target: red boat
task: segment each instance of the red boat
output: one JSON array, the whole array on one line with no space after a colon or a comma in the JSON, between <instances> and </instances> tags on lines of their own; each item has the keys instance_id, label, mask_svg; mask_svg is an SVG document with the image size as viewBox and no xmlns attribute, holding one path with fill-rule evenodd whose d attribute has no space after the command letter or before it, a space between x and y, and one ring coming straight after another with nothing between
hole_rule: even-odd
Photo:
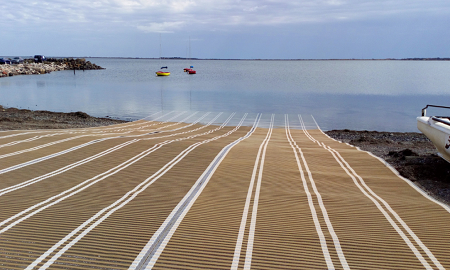
<instances>
[{"instance_id":1,"label":"red boat","mask_svg":"<svg viewBox=\"0 0 450 270\"><path fill-rule=\"evenodd\" d=\"M184 72L188 72L188 74L196 74L196 71L192 69L192 65L191 68L184 68Z\"/></svg>"},{"instance_id":2,"label":"red boat","mask_svg":"<svg viewBox=\"0 0 450 270\"><path fill-rule=\"evenodd\" d=\"M193 66L191 64L190 68L184 68L184 72L188 72L188 74L196 74L196 72L197 71L193 70ZM191 59L191 55L190 40L190 36L189 38L189 60Z\"/></svg>"}]
</instances>

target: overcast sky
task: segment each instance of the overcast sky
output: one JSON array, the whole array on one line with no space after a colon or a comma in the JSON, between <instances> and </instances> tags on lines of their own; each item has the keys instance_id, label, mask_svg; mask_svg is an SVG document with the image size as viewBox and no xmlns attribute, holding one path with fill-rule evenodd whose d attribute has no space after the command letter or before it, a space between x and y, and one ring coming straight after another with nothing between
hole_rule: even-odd
<instances>
[{"instance_id":1,"label":"overcast sky","mask_svg":"<svg viewBox=\"0 0 450 270\"><path fill-rule=\"evenodd\" d=\"M188 40L191 39L191 56L198 58L285 59L372 58L440 57L450 57L450 0L213 0L4 0L0 0L1 11L0 22L0 55L26 55L42 54L56 56L159 57L159 38L161 33L163 57L186 57L188 53Z\"/></svg>"}]
</instances>

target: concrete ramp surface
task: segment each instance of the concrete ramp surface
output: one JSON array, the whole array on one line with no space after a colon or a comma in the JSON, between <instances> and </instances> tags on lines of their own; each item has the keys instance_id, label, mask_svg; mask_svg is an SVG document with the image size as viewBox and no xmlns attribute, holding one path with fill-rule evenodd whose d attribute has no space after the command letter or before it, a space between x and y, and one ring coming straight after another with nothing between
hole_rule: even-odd
<instances>
[{"instance_id":1,"label":"concrete ramp surface","mask_svg":"<svg viewBox=\"0 0 450 270\"><path fill-rule=\"evenodd\" d=\"M434 200L372 155L329 138L317 127L310 116L188 112L164 112L147 119L107 127L82 129L14 131L0 132L0 269L300 269L450 269L450 208Z\"/></svg>"}]
</instances>

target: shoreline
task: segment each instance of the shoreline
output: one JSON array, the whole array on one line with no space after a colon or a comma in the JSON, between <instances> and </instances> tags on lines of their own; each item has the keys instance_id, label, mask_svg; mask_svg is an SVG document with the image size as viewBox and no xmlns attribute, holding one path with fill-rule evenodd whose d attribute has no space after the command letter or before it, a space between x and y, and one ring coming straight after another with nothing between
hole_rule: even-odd
<instances>
[{"instance_id":1,"label":"shoreline","mask_svg":"<svg viewBox=\"0 0 450 270\"><path fill-rule=\"evenodd\" d=\"M340 130L333 130L324 132L333 139L352 145L383 159L398 171L400 175L406 178L434 198L443 203L450 206L450 168L449 163L437 155L437 150L431 141L423 133L407 132L388 132L366 131Z\"/></svg>"},{"instance_id":2,"label":"shoreline","mask_svg":"<svg viewBox=\"0 0 450 270\"><path fill-rule=\"evenodd\" d=\"M0 65L0 77L8 77L20 75L32 75L45 74L50 73L54 71L71 70L94 70L105 69L84 59L85 58L74 59L70 58L57 59L51 58L43 63L35 63L28 59L21 64L8 64Z\"/></svg>"},{"instance_id":3,"label":"shoreline","mask_svg":"<svg viewBox=\"0 0 450 270\"><path fill-rule=\"evenodd\" d=\"M399 132L358 131L346 130L333 130L324 132L329 136L334 139L360 148L362 150L367 151L384 160L397 170L402 176L408 179L417 186L436 199L450 206L450 164L438 156L435 147L427 137L421 133L411 132L403 133ZM81 128L104 126L128 122L130 121L113 119L109 118L93 117L83 112L74 112L68 113L45 111L34 111L25 109L7 108L0 105L0 131L15 130L54 129Z\"/></svg>"},{"instance_id":4,"label":"shoreline","mask_svg":"<svg viewBox=\"0 0 450 270\"><path fill-rule=\"evenodd\" d=\"M0 131L15 130L49 129L83 128L105 126L129 122L125 120L112 119L107 117L94 117L80 111L67 113L59 112L54 112L42 110L34 111L26 109L20 109L9 107L7 108L0 105Z\"/></svg>"},{"instance_id":5,"label":"shoreline","mask_svg":"<svg viewBox=\"0 0 450 270\"><path fill-rule=\"evenodd\" d=\"M0 77L10 77L20 75L34 75L52 73L50 72L56 71L67 70L67 64L56 64L52 63L48 64L40 63L23 63L25 64L3 65L0 66Z\"/></svg>"}]
</instances>

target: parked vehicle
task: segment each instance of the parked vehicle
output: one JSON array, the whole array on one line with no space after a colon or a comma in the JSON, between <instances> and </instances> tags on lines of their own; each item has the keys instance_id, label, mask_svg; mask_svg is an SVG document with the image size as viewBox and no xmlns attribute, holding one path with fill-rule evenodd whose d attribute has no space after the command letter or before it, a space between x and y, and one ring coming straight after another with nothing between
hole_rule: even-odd
<instances>
[{"instance_id":1,"label":"parked vehicle","mask_svg":"<svg viewBox=\"0 0 450 270\"><path fill-rule=\"evenodd\" d=\"M0 58L0 64L11 64L11 60L10 60L6 58Z\"/></svg>"},{"instance_id":2,"label":"parked vehicle","mask_svg":"<svg viewBox=\"0 0 450 270\"><path fill-rule=\"evenodd\" d=\"M34 58L35 63L44 63L42 62L46 61L46 57L43 55L35 55Z\"/></svg>"},{"instance_id":3,"label":"parked vehicle","mask_svg":"<svg viewBox=\"0 0 450 270\"><path fill-rule=\"evenodd\" d=\"M11 61L12 64L19 64L24 63L24 59L21 57L14 57Z\"/></svg>"}]
</instances>

